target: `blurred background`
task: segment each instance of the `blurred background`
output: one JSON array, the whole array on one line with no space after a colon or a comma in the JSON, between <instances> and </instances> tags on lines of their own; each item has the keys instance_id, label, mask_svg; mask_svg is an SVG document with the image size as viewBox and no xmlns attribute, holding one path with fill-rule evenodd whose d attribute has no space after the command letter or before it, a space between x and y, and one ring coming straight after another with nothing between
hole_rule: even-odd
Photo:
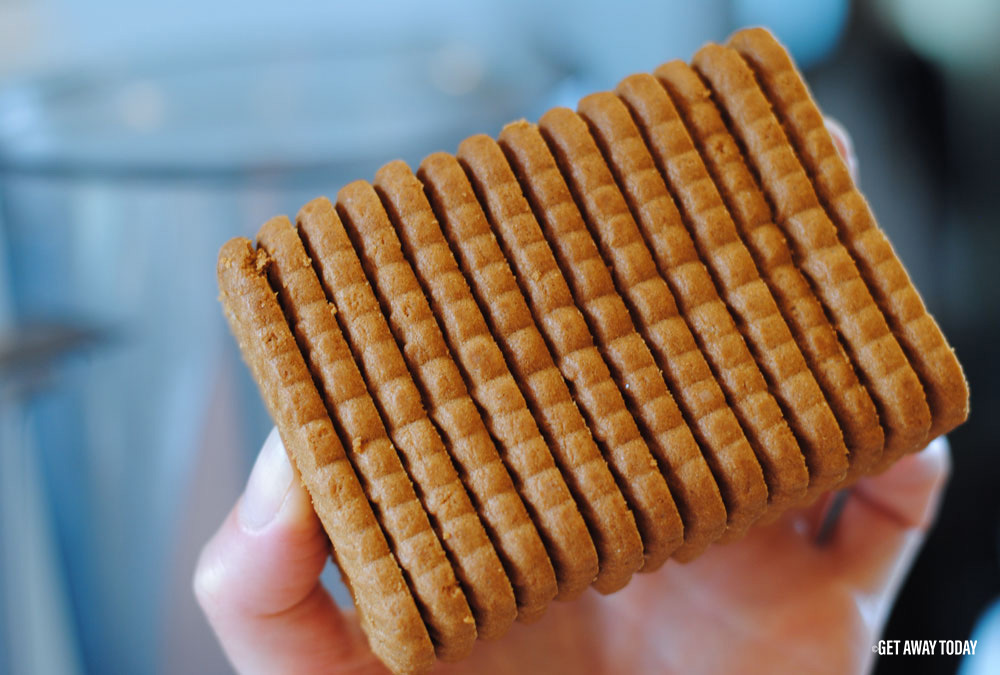
<instances>
[{"instance_id":1,"label":"blurred background","mask_svg":"<svg viewBox=\"0 0 1000 675\"><path fill-rule=\"evenodd\" d=\"M972 387L972 419L952 436L955 470L940 519L904 588L886 631L886 638L981 639L976 660L883 658L876 672L1000 672L1000 622L989 609L1000 593L997 419L1000 366L992 352L1000 341L1000 234L996 182L1000 174L1000 40L1000 4L992 0L880 0L876 2L747 0L646 3L511 2L353 3L343 7L288 0L208 3L192 0L147 5L119 0L0 0L0 673L222 673L230 671L194 602L189 582L197 552L233 503L270 424L216 303L215 260L219 245L277 213L295 214L299 206L400 156L412 164L433 150L452 150L470 132L496 133L505 121L539 113L674 57L687 58L701 45L746 24L767 24L792 48L824 110L851 130L860 162L862 187L931 309L960 355Z\"/></svg>"}]
</instances>

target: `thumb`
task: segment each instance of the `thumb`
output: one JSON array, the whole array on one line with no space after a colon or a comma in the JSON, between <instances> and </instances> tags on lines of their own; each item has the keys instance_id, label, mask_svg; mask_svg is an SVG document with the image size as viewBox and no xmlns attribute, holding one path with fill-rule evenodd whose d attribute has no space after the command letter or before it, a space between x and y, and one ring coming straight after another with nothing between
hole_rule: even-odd
<instances>
[{"instance_id":1,"label":"thumb","mask_svg":"<svg viewBox=\"0 0 1000 675\"><path fill-rule=\"evenodd\" d=\"M342 615L318 579L328 557L328 542L307 494L289 460L276 429L271 431L256 461L244 492L213 538L204 546L195 573L193 591L229 658L239 672L298 672L320 666L328 670L366 654L357 626Z\"/></svg>"}]
</instances>

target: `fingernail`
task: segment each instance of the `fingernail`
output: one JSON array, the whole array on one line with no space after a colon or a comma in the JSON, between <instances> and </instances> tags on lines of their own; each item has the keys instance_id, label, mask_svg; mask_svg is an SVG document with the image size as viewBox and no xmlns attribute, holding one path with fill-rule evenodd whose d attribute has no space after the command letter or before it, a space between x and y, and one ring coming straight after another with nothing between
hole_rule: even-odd
<instances>
[{"instance_id":1,"label":"fingernail","mask_svg":"<svg viewBox=\"0 0 1000 675\"><path fill-rule=\"evenodd\" d=\"M858 162L851 137L844 126L837 120L827 116L824 121L838 151L844 159L852 178L856 181L858 180Z\"/></svg>"},{"instance_id":2,"label":"fingernail","mask_svg":"<svg viewBox=\"0 0 1000 675\"><path fill-rule=\"evenodd\" d=\"M242 526L253 533L262 530L273 521L281 509L294 479L294 473L277 431L273 429L265 442L253 468L245 490L240 502L239 517Z\"/></svg>"}]
</instances>

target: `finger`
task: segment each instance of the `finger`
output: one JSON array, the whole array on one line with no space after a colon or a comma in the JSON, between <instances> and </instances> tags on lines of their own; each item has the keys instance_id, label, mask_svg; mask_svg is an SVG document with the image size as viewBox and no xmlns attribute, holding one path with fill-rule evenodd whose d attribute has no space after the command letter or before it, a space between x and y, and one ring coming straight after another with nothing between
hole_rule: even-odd
<instances>
[{"instance_id":1,"label":"finger","mask_svg":"<svg viewBox=\"0 0 1000 675\"><path fill-rule=\"evenodd\" d=\"M846 578L856 590L855 599L872 630L878 630L885 621L892 602L935 518L951 466L947 441L943 437L935 440L922 452L905 457L883 474L858 481L845 505L842 517L831 537L831 564L840 566Z\"/></svg>"},{"instance_id":2,"label":"finger","mask_svg":"<svg viewBox=\"0 0 1000 675\"><path fill-rule=\"evenodd\" d=\"M856 182L858 181L858 162L853 143L850 135L841 123L835 119L830 117L824 117L825 126L831 135L835 145L846 163L852 179Z\"/></svg>"},{"instance_id":3,"label":"finger","mask_svg":"<svg viewBox=\"0 0 1000 675\"><path fill-rule=\"evenodd\" d=\"M792 510L782 516L776 525L791 529L798 535L821 547L826 545L836 529L850 499L864 499L868 509L880 509L885 516L896 521L902 529L917 528L926 530L933 520L941 491L936 484L945 481L950 469L950 457L946 440L943 436L931 443L923 452L901 461L879 476L861 479L855 486L823 495L814 503L803 509ZM842 546L844 537L840 536Z\"/></svg>"},{"instance_id":4,"label":"finger","mask_svg":"<svg viewBox=\"0 0 1000 675\"><path fill-rule=\"evenodd\" d=\"M948 441L945 437L939 437L930 443L927 448L898 462L881 475L860 480L854 490L855 495L871 508L879 510L888 518L895 521L902 528L914 528L926 531L932 523L936 515L946 482L951 471L951 459Z\"/></svg>"},{"instance_id":5,"label":"finger","mask_svg":"<svg viewBox=\"0 0 1000 675\"><path fill-rule=\"evenodd\" d=\"M258 456L243 495L201 554L194 578L195 593L230 660L239 672L296 672L320 665L329 670L338 662L350 662L364 657L357 631L340 612L318 579L328 557L328 541L276 431L272 431Z\"/></svg>"}]
</instances>

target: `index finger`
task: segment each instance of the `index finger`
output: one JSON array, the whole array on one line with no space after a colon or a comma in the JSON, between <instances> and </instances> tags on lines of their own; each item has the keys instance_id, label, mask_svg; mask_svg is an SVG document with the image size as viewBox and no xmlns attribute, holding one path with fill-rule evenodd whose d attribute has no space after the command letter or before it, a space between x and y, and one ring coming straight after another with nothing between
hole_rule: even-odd
<instances>
[{"instance_id":1,"label":"index finger","mask_svg":"<svg viewBox=\"0 0 1000 675\"><path fill-rule=\"evenodd\" d=\"M861 479L854 487L845 505L841 519L829 541L830 563L839 567L845 579L855 590L855 599L866 621L873 627L882 625L937 513L951 467L950 451L947 440L941 437L934 440L924 451L904 457L883 474Z\"/></svg>"}]
</instances>

